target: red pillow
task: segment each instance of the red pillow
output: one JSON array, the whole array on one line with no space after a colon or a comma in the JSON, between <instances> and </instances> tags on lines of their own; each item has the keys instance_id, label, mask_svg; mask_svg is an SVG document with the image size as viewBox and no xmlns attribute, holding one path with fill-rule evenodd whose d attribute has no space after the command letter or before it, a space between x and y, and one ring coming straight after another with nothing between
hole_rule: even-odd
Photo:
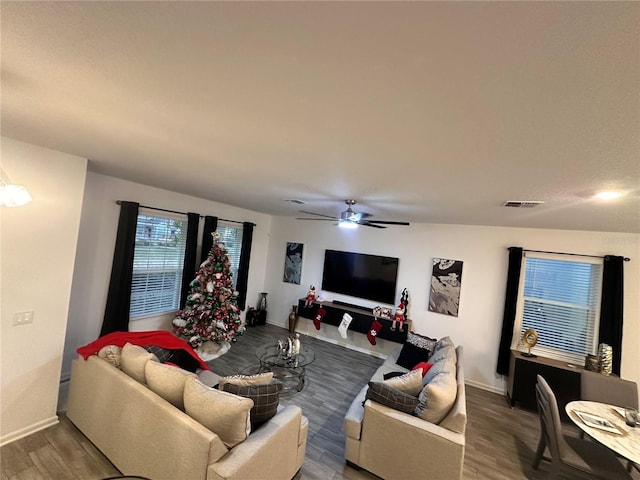
<instances>
[{"instance_id":1,"label":"red pillow","mask_svg":"<svg viewBox=\"0 0 640 480\"><path fill-rule=\"evenodd\" d=\"M432 363L424 362L420 362L412 368L412 370L416 370L417 369L422 368L422 375L424 378L424 376L429 370L433 365Z\"/></svg>"}]
</instances>

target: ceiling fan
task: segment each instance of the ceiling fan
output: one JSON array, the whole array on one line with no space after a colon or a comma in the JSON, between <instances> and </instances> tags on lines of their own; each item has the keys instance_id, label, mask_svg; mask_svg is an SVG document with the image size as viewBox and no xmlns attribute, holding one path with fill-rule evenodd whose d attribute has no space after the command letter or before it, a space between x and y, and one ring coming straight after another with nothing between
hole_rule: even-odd
<instances>
[{"instance_id":1,"label":"ceiling fan","mask_svg":"<svg viewBox=\"0 0 640 480\"><path fill-rule=\"evenodd\" d=\"M299 220L337 221L339 226L355 228L359 225L367 226L377 228L388 228L382 225L411 225L407 222L389 221L369 219L372 215L368 213L358 213L354 211L352 207L356 204L356 200L348 199L344 201L348 208L341 213L339 217L332 217L332 216L305 211L299 211L302 213L309 215L313 215L317 217L325 217L323 218L296 218Z\"/></svg>"}]
</instances>

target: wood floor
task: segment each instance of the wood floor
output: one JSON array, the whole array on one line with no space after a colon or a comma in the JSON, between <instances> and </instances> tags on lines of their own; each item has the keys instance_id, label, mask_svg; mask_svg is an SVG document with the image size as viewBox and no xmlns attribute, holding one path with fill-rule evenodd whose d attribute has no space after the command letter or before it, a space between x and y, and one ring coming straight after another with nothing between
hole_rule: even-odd
<instances>
[{"instance_id":1,"label":"wood floor","mask_svg":"<svg viewBox=\"0 0 640 480\"><path fill-rule=\"evenodd\" d=\"M383 360L302 335L302 341L316 351L316 361L307 368L305 387L301 392L284 396L280 402L299 405L310 422L306 460L295 480L357 480L378 479L375 475L346 466L343 458L344 442L342 419L353 398ZM464 473L464 480L542 480L547 478L547 467L544 463L539 470L533 470L531 465L539 433L538 417L535 413L509 407L503 396L467 386L467 405L468 419ZM61 423L0 448L1 480L97 480L117 475L119 471L60 413ZM266 341L286 337L286 330L269 325L252 328L223 356L208 363L212 370L222 375L235 374L256 365L255 348ZM566 433L577 435L576 427L565 425ZM590 477L576 476L562 477L568 480L582 480ZM388 455L398 455L397 450L390 446ZM640 474L634 471L633 478L640 480Z\"/></svg>"}]
</instances>

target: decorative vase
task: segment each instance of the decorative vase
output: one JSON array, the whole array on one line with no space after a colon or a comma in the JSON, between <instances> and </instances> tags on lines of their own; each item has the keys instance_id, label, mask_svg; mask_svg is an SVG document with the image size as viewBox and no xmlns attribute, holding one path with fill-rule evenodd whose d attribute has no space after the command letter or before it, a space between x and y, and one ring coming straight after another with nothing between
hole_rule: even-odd
<instances>
[{"instance_id":1,"label":"decorative vase","mask_svg":"<svg viewBox=\"0 0 640 480\"><path fill-rule=\"evenodd\" d=\"M585 367L584 365L585 370L596 372L600 372L600 361L597 356L589 354L585 356Z\"/></svg>"},{"instance_id":2,"label":"decorative vase","mask_svg":"<svg viewBox=\"0 0 640 480\"><path fill-rule=\"evenodd\" d=\"M267 310L267 297L268 293L266 292L261 292L259 295L258 302L256 308L256 310L260 310L265 311Z\"/></svg>"},{"instance_id":3,"label":"decorative vase","mask_svg":"<svg viewBox=\"0 0 640 480\"><path fill-rule=\"evenodd\" d=\"M296 327L298 320L297 310L297 306L292 304L292 308L290 313L288 317L289 327L289 331L290 335L294 335Z\"/></svg>"},{"instance_id":4,"label":"decorative vase","mask_svg":"<svg viewBox=\"0 0 640 480\"><path fill-rule=\"evenodd\" d=\"M612 348L609 344L601 343L598 350L598 358L600 362L600 372L605 375L610 375L612 372Z\"/></svg>"}]
</instances>

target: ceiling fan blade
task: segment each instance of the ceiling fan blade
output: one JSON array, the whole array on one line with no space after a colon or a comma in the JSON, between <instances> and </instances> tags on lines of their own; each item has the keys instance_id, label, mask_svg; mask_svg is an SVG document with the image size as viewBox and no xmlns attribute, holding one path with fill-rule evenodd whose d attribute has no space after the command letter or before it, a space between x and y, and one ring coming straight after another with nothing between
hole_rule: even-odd
<instances>
[{"instance_id":1,"label":"ceiling fan blade","mask_svg":"<svg viewBox=\"0 0 640 480\"><path fill-rule=\"evenodd\" d=\"M373 220L367 220L367 222L372 223L382 224L391 225L403 225L407 226L411 224L408 222L391 221L375 220L371 219Z\"/></svg>"},{"instance_id":2,"label":"ceiling fan blade","mask_svg":"<svg viewBox=\"0 0 640 480\"><path fill-rule=\"evenodd\" d=\"M317 213L305 211L298 211L301 213L312 215L329 218L330 219L334 220L338 220L340 219L334 216L331 216Z\"/></svg>"},{"instance_id":3,"label":"ceiling fan blade","mask_svg":"<svg viewBox=\"0 0 640 480\"><path fill-rule=\"evenodd\" d=\"M374 224L368 221L363 221L359 222L354 222L357 223L359 225L383 229L387 228L387 227L379 225Z\"/></svg>"},{"instance_id":4,"label":"ceiling fan blade","mask_svg":"<svg viewBox=\"0 0 640 480\"><path fill-rule=\"evenodd\" d=\"M297 220L303 220L322 221L336 221L336 219L334 218L308 218L296 217Z\"/></svg>"}]
</instances>

